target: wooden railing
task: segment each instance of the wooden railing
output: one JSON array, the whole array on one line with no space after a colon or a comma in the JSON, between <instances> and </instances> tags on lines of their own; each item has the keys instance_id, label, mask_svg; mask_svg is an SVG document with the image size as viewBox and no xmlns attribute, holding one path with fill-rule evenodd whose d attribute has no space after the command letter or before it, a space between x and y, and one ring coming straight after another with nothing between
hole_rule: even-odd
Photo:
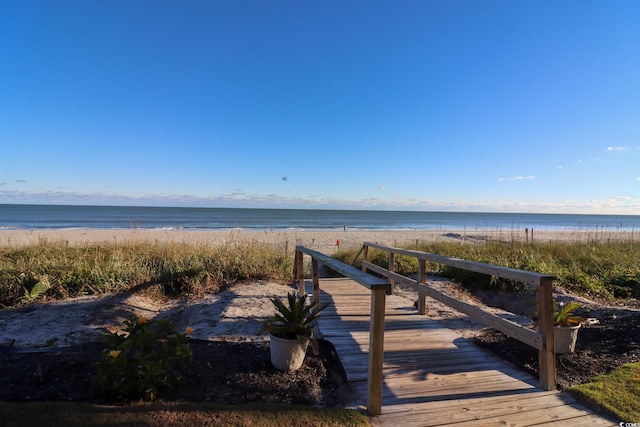
<instances>
[{"instance_id":1,"label":"wooden railing","mask_svg":"<svg viewBox=\"0 0 640 427\"><path fill-rule=\"evenodd\" d=\"M418 309L421 315L426 313L425 297L429 296L459 311L488 326L496 329L538 350L539 366L539 377L541 386L547 390L556 390L556 369L554 345L553 304L552 291L554 276L469 261L422 252L389 247L373 243L365 242L363 246L362 271L369 270L388 278L391 284L397 281L407 284L415 284L419 294ZM536 291L537 331L498 316L473 305L447 295L429 286L426 282L426 262L432 262L470 271L522 282L534 287ZM418 258L419 263L418 280L414 280L394 272L395 254ZM368 262L368 248L375 248L388 253L388 270Z\"/></svg>"},{"instance_id":2,"label":"wooden railing","mask_svg":"<svg viewBox=\"0 0 640 427\"><path fill-rule=\"evenodd\" d=\"M361 251L363 257L361 270L323 254L300 245L296 246L294 269L300 294L305 295L304 262L304 254L311 256L313 293L314 303L320 305L319 263L371 289L371 311L368 362L367 405L370 415L375 416L381 414L382 398L385 306L387 294L391 294L394 281L413 284L417 287L419 298L419 313L425 314L425 297L429 296L485 324L501 331L539 350L540 385L547 390L556 390L555 357L553 339L552 276L457 259L421 252L383 246L373 243L365 242ZM426 265L427 261L522 282L535 286L537 291L538 330L535 331L485 311L480 308L451 297L426 285ZM419 262L419 280L414 280L394 272L394 254L416 257ZM368 262L368 248L376 248L389 253L388 270ZM366 272L371 271L384 277L380 278Z\"/></svg>"},{"instance_id":3,"label":"wooden railing","mask_svg":"<svg viewBox=\"0 0 640 427\"><path fill-rule=\"evenodd\" d=\"M371 290L371 307L369 348L368 357L367 406L370 415L375 416L381 414L382 398L382 386L383 380L382 373L384 349L383 345L386 295L390 287L388 279L379 278L321 253L302 246L297 246L295 256L295 274L301 296L306 293L304 275L304 254L311 256L312 264L313 300L317 306L320 300L319 287L319 268L318 263L322 262L325 266L357 282Z\"/></svg>"}]
</instances>

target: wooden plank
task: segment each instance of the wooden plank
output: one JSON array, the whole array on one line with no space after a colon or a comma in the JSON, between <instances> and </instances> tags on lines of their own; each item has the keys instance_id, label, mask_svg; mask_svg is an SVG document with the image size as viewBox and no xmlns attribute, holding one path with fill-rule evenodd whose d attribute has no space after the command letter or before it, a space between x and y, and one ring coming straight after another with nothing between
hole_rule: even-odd
<instances>
[{"instance_id":1,"label":"wooden plank","mask_svg":"<svg viewBox=\"0 0 640 427\"><path fill-rule=\"evenodd\" d=\"M420 285L420 292L430 297L438 300L460 312L464 313L490 327L492 327L520 341L537 349L542 349L544 336L535 330L529 329L509 320L485 311L471 304L456 299L426 285Z\"/></svg>"},{"instance_id":2,"label":"wooden plank","mask_svg":"<svg viewBox=\"0 0 640 427\"><path fill-rule=\"evenodd\" d=\"M320 308L320 299L319 276L319 268L317 259L313 258L312 261L312 272L313 294L313 298L315 306L316 313Z\"/></svg>"},{"instance_id":3,"label":"wooden plank","mask_svg":"<svg viewBox=\"0 0 640 427\"><path fill-rule=\"evenodd\" d=\"M539 409L506 414L498 417L484 418L477 420L456 423L456 426L475 426L479 425L488 426L501 426L508 425L513 427L539 425L548 425L555 422L573 426L582 417L591 415L593 424L590 425L612 425L609 421L600 417L595 418L593 415L586 411L572 410L572 408L565 406Z\"/></svg>"},{"instance_id":4,"label":"wooden plank","mask_svg":"<svg viewBox=\"0 0 640 427\"><path fill-rule=\"evenodd\" d=\"M381 414L382 400L382 385L383 371L384 349L384 333L386 288L378 287L372 289L371 304L371 321L369 342L368 363L368 378L367 407L370 414L373 416Z\"/></svg>"},{"instance_id":5,"label":"wooden plank","mask_svg":"<svg viewBox=\"0 0 640 427\"><path fill-rule=\"evenodd\" d=\"M417 385L401 387L401 384L394 384L393 381L385 382L385 386L383 389L383 398L385 402L385 406L390 405L396 405L410 402L416 404L435 400L464 399L508 392L524 395L528 393L540 391L525 382L504 376L496 377L491 381L484 380L480 383L473 383L469 386L462 384L456 385L445 383L446 387L437 387L428 388Z\"/></svg>"},{"instance_id":6,"label":"wooden plank","mask_svg":"<svg viewBox=\"0 0 640 427\"><path fill-rule=\"evenodd\" d=\"M390 357L387 352L385 355L385 366L390 367L399 366L401 361L407 369L436 372L438 370L447 371L442 368L458 367L452 372L468 372L469 369L477 369L481 366L485 369L493 369L497 370L502 364L500 359L490 358L487 360L482 360L482 353L469 351L462 354L443 351L433 355L421 353L421 357L417 357L410 360ZM341 354L341 359L345 365L349 362L357 363L358 360L362 360L362 347L358 348L345 349Z\"/></svg>"},{"instance_id":7,"label":"wooden plank","mask_svg":"<svg viewBox=\"0 0 640 427\"><path fill-rule=\"evenodd\" d=\"M303 246L297 246L295 250L309 255L323 263L326 266L339 273L344 275L366 287L369 288L380 286L388 287L388 281L368 274L342 262L319 252L307 248Z\"/></svg>"},{"instance_id":8,"label":"wooden plank","mask_svg":"<svg viewBox=\"0 0 640 427\"><path fill-rule=\"evenodd\" d=\"M397 412L386 412L377 420L386 424L398 420L405 424L416 424L428 419L431 425L454 425L465 422L476 422L480 425L490 424L496 419L508 420L520 413L526 413L531 414L535 411L555 411L559 409L567 410L565 418L557 422L559 426L589 425L583 422L588 420L594 425L608 425L607 420L567 408L562 400L556 394L550 395L541 393L537 393L524 399L517 395L513 395L505 397L483 398L434 402L430 405L397 407ZM528 421L534 423L538 419L534 418ZM547 423L543 425L555 425L556 422Z\"/></svg>"},{"instance_id":9,"label":"wooden plank","mask_svg":"<svg viewBox=\"0 0 640 427\"><path fill-rule=\"evenodd\" d=\"M494 328L537 349L542 349L544 336L539 332L529 329L507 319L502 318L492 313L485 311L478 307L452 297L438 290L432 288L427 285L421 284L417 281L386 270L380 267L370 263L366 263L367 268L379 274L387 276L391 279L408 284L415 284L419 290L419 295L426 295L439 301L483 323L487 326Z\"/></svg>"},{"instance_id":10,"label":"wooden plank","mask_svg":"<svg viewBox=\"0 0 640 427\"><path fill-rule=\"evenodd\" d=\"M426 284L426 260L419 260L418 278L418 282L416 285L416 292L418 292L418 306L418 311L420 315L426 315L428 310L426 303L425 295L419 293L418 288L420 284Z\"/></svg>"},{"instance_id":11,"label":"wooden plank","mask_svg":"<svg viewBox=\"0 0 640 427\"><path fill-rule=\"evenodd\" d=\"M423 252L390 247L369 242L365 242L364 245L385 251L417 258L418 259L450 266L462 269L522 282L537 286L543 278L554 280L555 276L497 266L454 258L433 254Z\"/></svg>"},{"instance_id":12,"label":"wooden plank","mask_svg":"<svg viewBox=\"0 0 640 427\"><path fill-rule=\"evenodd\" d=\"M546 422L544 426L561 427L565 427L569 424L572 427L581 427L604 426L608 426L612 427L622 425L618 422L612 421L598 415L590 414L578 417L572 418L567 422L567 420L562 420L551 422Z\"/></svg>"},{"instance_id":13,"label":"wooden plank","mask_svg":"<svg viewBox=\"0 0 640 427\"><path fill-rule=\"evenodd\" d=\"M549 279L542 282L537 289L537 300L538 326L540 330L545 338L538 352L539 360L539 376L542 387L548 390L556 390L556 364L554 344L553 300L552 291L552 280Z\"/></svg>"},{"instance_id":14,"label":"wooden plank","mask_svg":"<svg viewBox=\"0 0 640 427\"><path fill-rule=\"evenodd\" d=\"M523 371L515 367L502 369L499 365L495 364L476 364L465 367L465 372L458 369L451 369L440 372L436 369L428 369L397 367L385 367L385 373L384 378L387 385L399 386L399 388L415 386L426 389L435 387L442 390L445 383L447 387L461 385L470 385L474 382L482 382L495 379L497 381L507 378L510 380L518 380L533 386L534 382L530 374Z\"/></svg>"},{"instance_id":15,"label":"wooden plank","mask_svg":"<svg viewBox=\"0 0 640 427\"><path fill-rule=\"evenodd\" d=\"M449 386L448 380L459 374L459 365L450 363L448 366L439 366L428 369L410 368L399 368L398 367L383 365L385 386L390 386L386 382L398 378L402 378L408 384L419 379L422 381L436 381L439 387L444 388ZM510 369L496 369L496 364L483 364L476 361L469 362L469 369L494 373L497 380L508 378L509 381L515 379L526 382L532 386L537 385L532 376L522 371ZM345 370L349 380L356 379L367 380L367 368L363 364L362 366L351 363ZM347 365L347 361L343 361L343 365ZM485 374L487 376L493 376L490 374ZM386 404L390 403L385 401Z\"/></svg>"},{"instance_id":16,"label":"wooden plank","mask_svg":"<svg viewBox=\"0 0 640 427\"><path fill-rule=\"evenodd\" d=\"M298 289L300 296L304 296L306 292L305 290L304 267L304 257L302 252L296 250L296 267L297 277Z\"/></svg>"},{"instance_id":17,"label":"wooden plank","mask_svg":"<svg viewBox=\"0 0 640 427\"><path fill-rule=\"evenodd\" d=\"M442 412L455 412L455 411L471 413L477 412L484 413L490 410L504 408L505 412L512 408L517 409L526 404L528 408L543 408L556 406L564 404L563 400L559 399L556 392L542 391L528 394L526 399L523 399L521 394L513 393L499 396L491 395L462 399L434 400L417 406L413 403L399 404L385 409L384 414L390 416L400 412L405 417L409 411L422 417L434 414L441 415ZM473 418L478 417L475 414Z\"/></svg>"},{"instance_id":18,"label":"wooden plank","mask_svg":"<svg viewBox=\"0 0 640 427\"><path fill-rule=\"evenodd\" d=\"M372 418L373 426L476 425L531 425L535 424L554 425L612 425L608 420L593 413L558 391L545 391L533 377L444 327L435 320L423 317L414 309L407 311L403 304L395 301L399 296L386 296L387 307L383 327L384 331L381 392L381 414ZM341 298L340 291L352 289L347 279L321 279L321 300L337 305L333 314L327 315L328 308L320 317L321 330L335 346L354 394L352 399L356 405L368 405L370 343L372 339L370 330L372 294L366 288L364 293ZM343 311L359 312L353 315L343 315ZM343 310L350 307L358 306L357 310Z\"/></svg>"},{"instance_id":19,"label":"wooden plank","mask_svg":"<svg viewBox=\"0 0 640 427\"><path fill-rule=\"evenodd\" d=\"M391 273L395 272L395 254L392 252L388 252L388 271ZM394 283L394 279L390 277L389 278L389 282L390 286L387 292L388 295L391 295L393 290Z\"/></svg>"},{"instance_id":20,"label":"wooden plank","mask_svg":"<svg viewBox=\"0 0 640 427\"><path fill-rule=\"evenodd\" d=\"M363 260L361 261L366 262L368 259L368 248L370 248L366 245L363 245L362 250ZM363 265L361 269L364 272L366 272L366 270Z\"/></svg>"}]
</instances>

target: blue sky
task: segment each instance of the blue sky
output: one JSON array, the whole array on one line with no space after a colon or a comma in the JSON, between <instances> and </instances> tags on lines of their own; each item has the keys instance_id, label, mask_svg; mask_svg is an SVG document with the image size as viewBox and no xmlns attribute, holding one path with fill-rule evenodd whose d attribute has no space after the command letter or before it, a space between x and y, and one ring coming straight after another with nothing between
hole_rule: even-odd
<instances>
[{"instance_id":1,"label":"blue sky","mask_svg":"<svg viewBox=\"0 0 640 427\"><path fill-rule=\"evenodd\" d=\"M4 0L0 5L0 203L44 203L259 207L640 214L640 2L632 1L481 1L268 1Z\"/></svg>"}]
</instances>

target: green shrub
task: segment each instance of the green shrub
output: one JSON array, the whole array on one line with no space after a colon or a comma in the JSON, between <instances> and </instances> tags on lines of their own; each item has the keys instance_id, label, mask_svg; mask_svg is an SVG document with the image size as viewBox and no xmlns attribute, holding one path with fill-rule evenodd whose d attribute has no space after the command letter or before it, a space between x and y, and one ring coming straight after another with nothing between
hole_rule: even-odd
<instances>
[{"instance_id":1,"label":"green shrub","mask_svg":"<svg viewBox=\"0 0 640 427\"><path fill-rule=\"evenodd\" d=\"M351 264L356 256L360 250L360 248L354 248L350 249L340 249L333 253L332 257L346 264L352 265ZM360 255L357 260L354 264L354 267L361 269L361 262L362 256Z\"/></svg>"},{"instance_id":2,"label":"green shrub","mask_svg":"<svg viewBox=\"0 0 640 427\"><path fill-rule=\"evenodd\" d=\"M95 382L103 388L108 396L118 402L137 400L141 399L146 401L155 400L159 394L171 388L181 380L182 371L193 358L188 342L188 335L192 332L190 328L183 334L177 333L167 318L155 322L142 317L133 317L125 321L125 335L114 333L105 336L105 347L100 360L95 367Z\"/></svg>"},{"instance_id":3,"label":"green shrub","mask_svg":"<svg viewBox=\"0 0 640 427\"><path fill-rule=\"evenodd\" d=\"M22 279L24 293L23 296L19 297L18 300L24 303L29 304L35 302L39 298L43 296L48 290L50 286L47 275L40 279L35 278L31 276L23 276Z\"/></svg>"},{"instance_id":4,"label":"green shrub","mask_svg":"<svg viewBox=\"0 0 640 427\"><path fill-rule=\"evenodd\" d=\"M622 299L631 298L640 299L640 273L636 273L635 275L629 274L622 274L611 277L605 284L615 298L624 298Z\"/></svg>"},{"instance_id":5,"label":"green shrub","mask_svg":"<svg viewBox=\"0 0 640 427\"><path fill-rule=\"evenodd\" d=\"M416 258L404 255L396 255L394 258L394 271L399 274L409 276L416 273L418 269L418 261ZM389 264L387 252L375 249L370 249L368 252L368 261L373 264L384 268L388 268ZM358 253L359 249L350 249L348 250L340 250L333 254L333 258L337 259L347 264L351 264ZM362 254L360 255L354 264L354 267L361 269Z\"/></svg>"}]
</instances>

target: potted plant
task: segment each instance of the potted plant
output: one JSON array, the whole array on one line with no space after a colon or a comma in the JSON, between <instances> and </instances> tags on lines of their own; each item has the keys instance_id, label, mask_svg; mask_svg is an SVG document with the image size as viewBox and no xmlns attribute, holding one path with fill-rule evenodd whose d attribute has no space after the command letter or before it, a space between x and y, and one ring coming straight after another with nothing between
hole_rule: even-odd
<instances>
[{"instance_id":1,"label":"potted plant","mask_svg":"<svg viewBox=\"0 0 640 427\"><path fill-rule=\"evenodd\" d=\"M554 301L554 345L556 353L564 354L574 352L579 328L580 328L582 318L573 313L582 307L580 303L574 301L563 305L558 310L558 306Z\"/></svg>"},{"instance_id":2,"label":"potted plant","mask_svg":"<svg viewBox=\"0 0 640 427\"><path fill-rule=\"evenodd\" d=\"M321 305L318 311L314 309L314 304L306 304L306 296L298 296L294 291L287 295L288 307L278 298L270 298L275 307L276 313L265 320L265 325L270 334L270 342L271 362L278 370L291 371L299 369L304 361L307 347L310 343L316 354L319 346L313 336L315 321L320 311L324 309L328 304Z\"/></svg>"}]
</instances>

